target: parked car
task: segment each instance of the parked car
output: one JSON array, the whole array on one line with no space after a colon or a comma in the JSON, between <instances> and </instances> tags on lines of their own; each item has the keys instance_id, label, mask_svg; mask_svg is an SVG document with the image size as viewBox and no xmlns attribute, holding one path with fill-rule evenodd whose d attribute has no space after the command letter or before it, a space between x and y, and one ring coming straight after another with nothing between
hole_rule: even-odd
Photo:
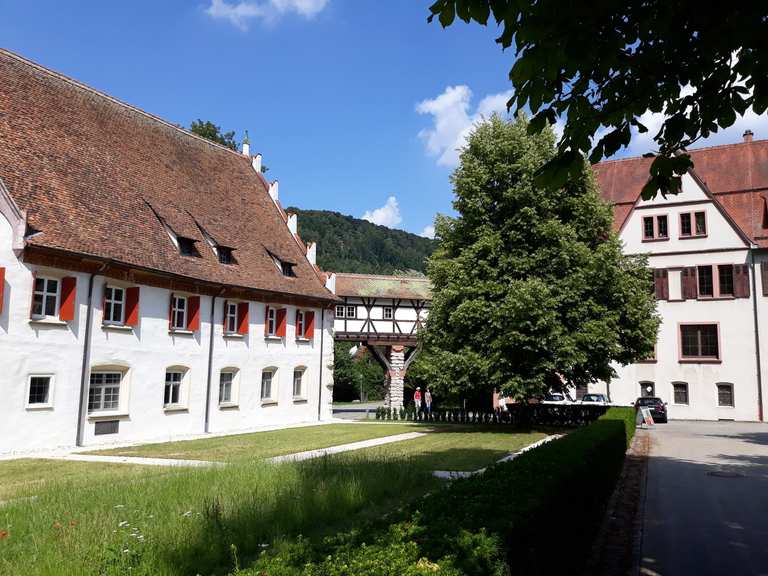
<instances>
[{"instance_id":1,"label":"parked car","mask_svg":"<svg viewBox=\"0 0 768 576\"><path fill-rule=\"evenodd\" d=\"M606 406L610 404L609 400L605 394L586 394L582 397L581 404L588 405L597 405Z\"/></svg>"},{"instance_id":2,"label":"parked car","mask_svg":"<svg viewBox=\"0 0 768 576\"><path fill-rule=\"evenodd\" d=\"M559 393L551 393L545 395L541 402L542 404L546 404L551 405L551 404L558 405L565 405L573 403L565 394Z\"/></svg>"},{"instance_id":3,"label":"parked car","mask_svg":"<svg viewBox=\"0 0 768 576\"><path fill-rule=\"evenodd\" d=\"M654 422L665 423L668 421L667 404L657 397L641 397L636 400L635 404L636 410L643 408L649 408L654 421Z\"/></svg>"}]
</instances>

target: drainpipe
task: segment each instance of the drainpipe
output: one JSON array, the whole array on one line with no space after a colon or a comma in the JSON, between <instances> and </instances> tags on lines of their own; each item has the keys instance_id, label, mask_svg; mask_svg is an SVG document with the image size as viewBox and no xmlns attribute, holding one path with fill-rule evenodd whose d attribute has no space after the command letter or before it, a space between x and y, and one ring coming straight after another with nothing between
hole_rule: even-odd
<instances>
[{"instance_id":1,"label":"drainpipe","mask_svg":"<svg viewBox=\"0 0 768 576\"><path fill-rule=\"evenodd\" d=\"M210 401L212 378L212 363L214 346L215 324L215 305L217 298L221 296L224 292L226 288L222 287L217 294L213 296L211 301L210 324L210 334L208 358L208 365L205 402L204 433L209 433L210 413Z\"/></svg>"},{"instance_id":2,"label":"drainpipe","mask_svg":"<svg viewBox=\"0 0 768 576\"><path fill-rule=\"evenodd\" d=\"M758 298L756 290L756 264L754 256L754 249L749 251L749 256L751 260L752 276L751 281L752 289L755 338L756 353L757 375L758 411L758 418L760 422L764 421L761 366L761 353L760 342L759 319L757 304Z\"/></svg>"},{"instance_id":3,"label":"drainpipe","mask_svg":"<svg viewBox=\"0 0 768 576\"><path fill-rule=\"evenodd\" d=\"M91 273L89 277L88 286L86 320L81 370L81 377L78 410L78 415L76 437L76 446L79 447L83 446L85 416L87 409L85 402L88 381L87 383L88 368L91 344L92 302L93 287L95 275L103 273L109 264L105 263L99 269L96 273Z\"/></svg>"},{"instance_id":4,"label":"drainpipe","mask_svg":"<svg viewBox=\"0 0 768 576\"><path fill-rule=\"evenodd\" d=\"M322 397L323 381L323 367L324 345L324 331L325 333L324 319L325 307L321 307L321 338L320 343L319 382L318 405L318 421L322 420L321 419Z\"/></svg>"}]
</instances>

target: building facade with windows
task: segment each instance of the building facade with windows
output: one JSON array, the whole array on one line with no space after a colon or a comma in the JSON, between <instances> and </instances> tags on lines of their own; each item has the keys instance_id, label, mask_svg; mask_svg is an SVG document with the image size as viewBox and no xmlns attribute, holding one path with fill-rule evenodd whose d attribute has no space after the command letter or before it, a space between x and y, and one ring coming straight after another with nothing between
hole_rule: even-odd
<instances>
[{"instance_id":1,"label":"building facade with windows","mask_svg":"<svg viewBox=\"0 0 768 576\"><path fill-rule=\"evenodd\" d=\"M613 206L616 226L627 253L648 255L661 322L654 357L632 365L617 368L617 377L609 383L593 386L595 392L608 392L612 401L624 404L632 402L639 396L657 396L667 402L670 418L689 419L762 421L764 416L766 361L768 354L768 148L768 141L755 141L749 131L741 143L691 151L694 168L683 176L682 193L643 200L639 194L648 177L650 159L634 158L603 162L595 167L602 194Z\"/></svg>"},{"instance_id":2,"label":"building facade with windows","mask_svg":"<svg viewBox=\"0 0 768 576\"><path fill-rule=\"evenodd\" d=\"M337 302L315 260L315 246L303 243L297 234L296 216L286 213L279 203L277 182L268 183L261 174L260 157L229 150L6 51L0 50L0 391L0 454L62 447L174 439L202 434L236 432L266 425L316 421L331 415L334 306Z\"/></svg>"}]
</instances>

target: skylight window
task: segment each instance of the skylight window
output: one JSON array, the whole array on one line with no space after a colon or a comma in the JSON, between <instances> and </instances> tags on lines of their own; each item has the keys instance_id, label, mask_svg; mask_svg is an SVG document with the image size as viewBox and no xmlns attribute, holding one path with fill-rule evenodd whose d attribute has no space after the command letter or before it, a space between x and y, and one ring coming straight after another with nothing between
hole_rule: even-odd
<instances>
[{"instance_id":1,"label":"skylight window","mask_svg":"<svg viewBox=\"0 0 768 576\"><path fill-rule=\"evenodd\" d=\"M269 254L276 266L278 270L283 276L288 277L296 277L294 269L295 264L290 262L285 261L276 256L270 252Z\"/></svg>"},{"instance_id":2,"label":"skylight window","mask_svg":"<svg viewBox=\"0 0 768 576\"><path fill-rule=\"evenodd\" d=\"M178 244L180 254L184 256L188 256L199 257L200 255L196 247L196 241L193 239L181 236L177 236L176 240Z\"/></svg>"}]
</instances>

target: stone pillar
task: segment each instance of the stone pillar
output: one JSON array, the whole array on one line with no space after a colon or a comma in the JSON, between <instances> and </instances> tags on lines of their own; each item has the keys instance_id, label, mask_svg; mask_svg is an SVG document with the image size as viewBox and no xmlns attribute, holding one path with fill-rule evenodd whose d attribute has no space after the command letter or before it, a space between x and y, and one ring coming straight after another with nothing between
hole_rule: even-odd
<instances>
[{"instance_id":1,"label":"stone pillar","mask_svg":"<svg viewBox=\"0 0 768 576\"><path fill-rule=\"evenodd\" d=\"M406 371L405 366L405 348L402 346L392 346L390 349L390 369L387 374L387 381L385 403L388 407L392 407L399 408L403 406L404 396L404 379Z\"/></svg>"}]
</instances>

